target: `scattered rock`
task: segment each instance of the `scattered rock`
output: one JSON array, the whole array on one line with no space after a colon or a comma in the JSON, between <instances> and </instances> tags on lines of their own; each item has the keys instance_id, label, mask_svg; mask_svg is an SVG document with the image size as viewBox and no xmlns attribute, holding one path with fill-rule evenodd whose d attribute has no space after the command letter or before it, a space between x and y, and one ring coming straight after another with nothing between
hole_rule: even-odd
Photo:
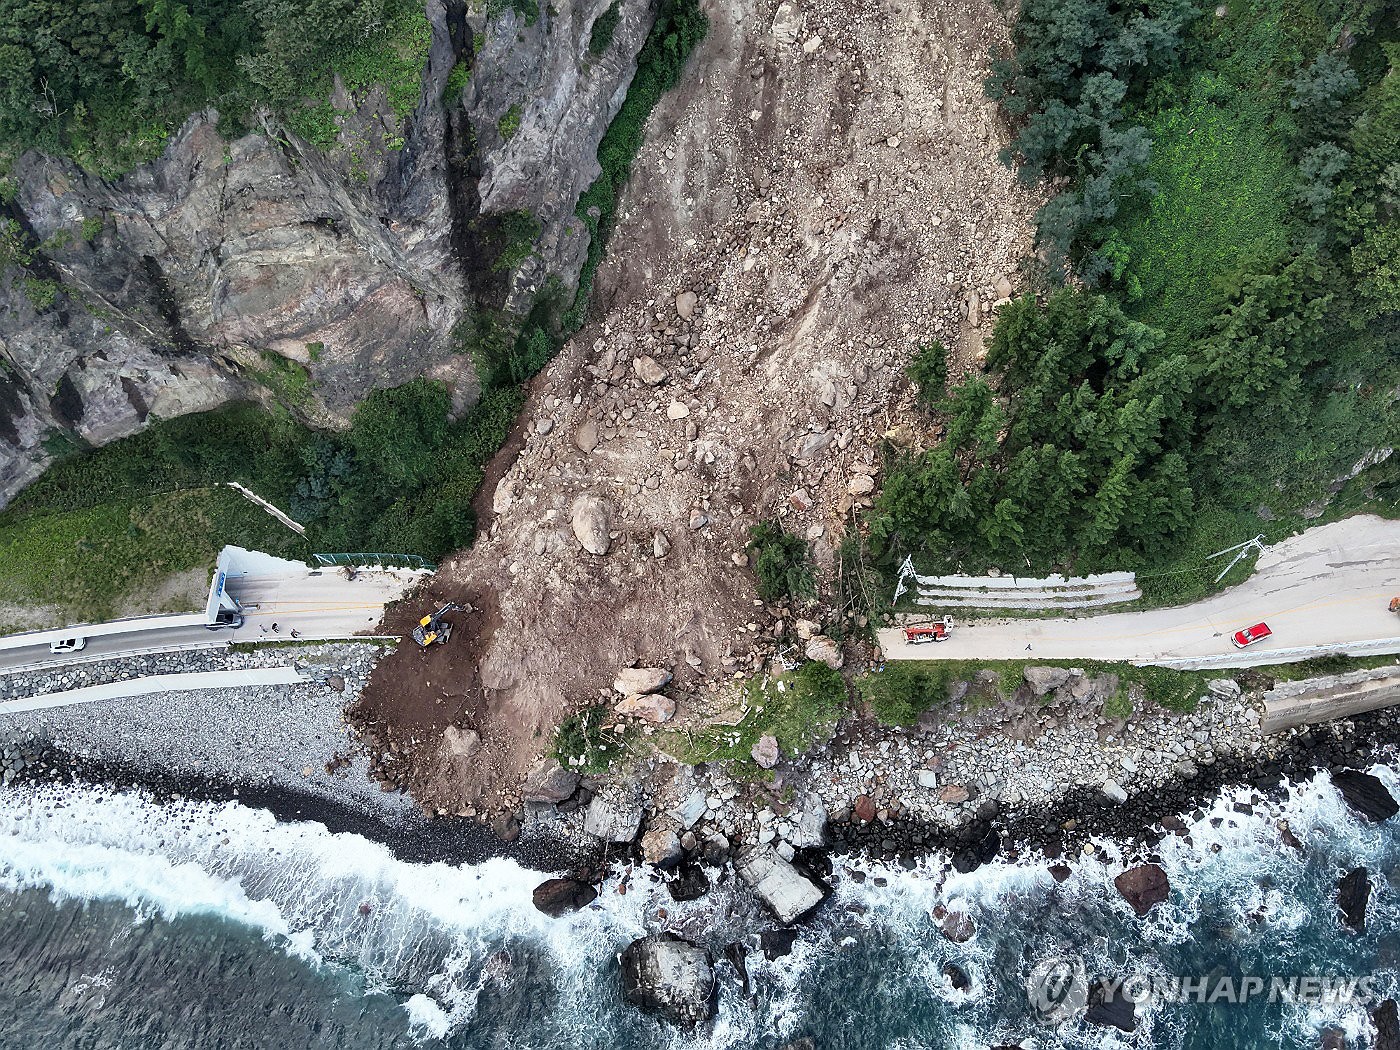
<instances>
[{"instance_id":1,"label":"scattered rock","mask_svg":"<svg viewBox=\"0 0 1400 1050\"><path fill-rule=\"evenodd\" d=\"M461 760L470 759L480 747L480 737L475 731L454 726L448 726L442 733L442 749L451 760Z\"/></svg>"},{"instance_id":2,"label":"scattered rock","mask_svg":"<svg viewBox=\"0 0 1400 1050\"><path fill-rule=\"evenodd\" d=\"M1371 889L1368 871L1365 867L1359 867L1351 871L1339 881L1338 904L1343 924L1357 934L1364 933L1366 928L1366 915Z\"/></svg>"},{"instance_id":3,"label":"scattered rock","mask_svg":"<svg viewBox=\"0 0 1400 1050\"><path fill-rule=\"evenodd\" d=\"M503 842L508 843L514 842L519 839L521 832L521 824L517 814L510 812L498 814L493 818L490 825L494 834Z\"/></svg>"},{"instance_id":4,"label":"scattered rock","mask_svg":"<svg viewBox=\"0 0 1400 1050\"><path fill-rule=\"evenodd\" d=\"M669 540L665 533L661 531L656 531L653 536L653 553L656 558L664 558L669 552L671 545Z\"/></svg>"},{"instance_id":5,"label":"scattered rock","mask_svg":"<svg viewBox=\"0 0 1400 1050\"><path fill-rule=\"evenodd\" d=\"M1369 774L1354 770L1346 770L1332 774L1332 781L1348 804L1367 821L1376 822L1388 819L1400 811L1400 807L1379 779Z\"/></svg>"},{"instance_id":6,"label":"scattered rock","mask_svg":"<svg viewBox=\"0 0 1400 1050\"><path fill-rule=\"evenodd\" d=\"M643 718L654 724L663 724L675 715L677 705L675 700L662 694L633 694L625 697L616 704L614 709L618 715Z\"/></svg>"},{"instance_id":7,"label":"scattered rock","mask_svg":"<svg viewBox=\"0 0 1400 1050\"><path fill-rule=\"evenodd\" d=\"M630 667L619 670L612 686L616 692L630 695L655 693L671 682L673 676L668 669L657 667Z\"/></svg>"},{"instance_id":8,"label":"scattered rock","mask_svg":"<svg viewBox=\"0 0 1400 1050\"><path fill-rule=\"evenodd\" d=\"M583 494L575 499L571 511L571 522L574 535L584 549L593 555L606 555L610 548L610 535L612 523L612 509L608 501L594 494Z\"/></svg>"},{"instance_id":9,"label":"scattered rock","mask_svg":"<svg viewBox=\"0 0 1400 1050\"><path fill-rule=\"evenodd\" d=\"M847 488L848 493L853 496L863 496L874 492L876 486L873 478L869 474L858 473L851 476Z\"/></svg>"},{"instance_id":10,"label":"scattered rock","mask_svg":"<svg viewBox=\"0 0 1400 1050\"><path fill-rule=\"evenodd\" d=\"M647 385L655 386L664 382L669 374L650 356L644 355L634 359L633 368L636 375Z\"/></svg>"},{"instance_id":11,"label":"scattered rock","mask_svg":"<svg viewBox=\"0 0 1400 1050\"><path fill-rule=\"evenodd\" d=\"M577 448L586 454L591 452L597 447L599 439L598 428L594 420L588 420L583 423L575 433L574 441Z\"/></svg>"},{"instance_id":12,"label":"scattered rock","mask_svg":"<svg viewBox=\"0 0 1400 1050\"><path fill-rule=\"evenodd\" d=\"M534 889L532 899L535 907L540 911L552 917L557 918L585 907L592 903L597 897L597 891L588 884L572 878L556 878L545 881Z\"/></svg>"},{"instance_id":13,"label":"scattered rock","mask_svg":"<svg viewBox=\"0 0 1400 1050\"><path fill-rule=\"evenodd\" d=\"M751 755L754 761L763 769L772 769L777 765L781 757L778 743L775 736L766 733L754 744L751 750Z\"/></svg>"},{"instance_id":14,"label":"scattered rock","mask_svg":"<svg viewBox=\"0 0 1400 1050\"><path fill-rule=\"evenodd\" d=\"M1114 886L1139 916L1146 916L1155 905L1169 899L1169 882L1165 870L1158 864L1150 863L1127 869L1114 879Z\"/></svg>"},{"instance_id":15,"label":"scattered rock","mask_svg":"<svg viewBox=\"0 0 1400 1050\"><path fill-rule=\"evenodd\" d=\"M572 796L578 785L580 777L578 773L565 768L553 757L547 757L535 766L522 785L521 794L522 799L528 802L557 803L565 800Z\"/></svg>"},{"instance_id":16,"label":"scattered rock","mask_svg":"<svg viewBox=\"0 0 1400 1050\"><path fill-rule=\"evenodd\" d=\"M794 628L798 637L804 641L810 640L821 632L820 624L807 619L797 618L794 623Z\"/></svg>"},{"instance_id":17,"label":"scattered rock","mask_svg":"<svg viewBox=\"0 0 1400 1050\"><path fill-rule=\"evenodd\" d=\"M667 415L668 419L675 421L687 418L691 413L687 405L678 401L673 401L667 408Z\"/></svg>"},{"instance_id":18,"label":"scattered rock","mask_svg":"<svg viewBox=\"0 0 1400 1050\"><path fill-rule=\"evenodd\" d=\"M659 933L636 940L625 949L621 958L622 997L633 1006L681 1025L691 1025L710 1019L715 1013L716 988L712 957L706 950L674 934Z\"/></svg>"},{"instance_id":19,"label":"scattered rock","mask_svg":"<svg viewBox=\"0 0 1400 1050\"><path fill-rule=\"evenodd\" d=\"M675 308L679 318L687 321L693 318L698 302L698 297L695 292L687 290L678 294L675 300Z\"/></svg>"}]
</instances>

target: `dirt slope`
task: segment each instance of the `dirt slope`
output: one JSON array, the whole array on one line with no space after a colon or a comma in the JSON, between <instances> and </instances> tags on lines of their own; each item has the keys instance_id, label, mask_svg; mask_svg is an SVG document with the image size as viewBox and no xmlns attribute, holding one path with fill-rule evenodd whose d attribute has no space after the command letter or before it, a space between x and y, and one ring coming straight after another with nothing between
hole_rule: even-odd
<instances>
[{"instance_id":1,"label":"dirt slope","mask_svg":"<svg viewBox=\"0 0 1400 1050\"><path fill-rule=\"evenodd\" d=\"M549 745L552 728L571 711L607 697L615 670L634 661L675 668L681 720L705 710L706 687L755 665L755 648L774 636L776 611L755 602L751 573L735 561L754 522L775 517L812 540L819 564L829 566L867 475L878 483L881 436L899 427L923 440L902 370L919 343L938 337L954 351L954 372L973 366L995 302L1012 292L1036 203L996 159L1006 134L981 89L989 53L1006 38L1006 18L990 3L782 4L729 0L706 5L712 26L683 84L654 114L598 284L599 314L537 381L521 424L522 442L490 492L478 545L447 562L431 585L435 596L470 596L487 611L466 617L450 649L423 655L410 645L380 664L362 712L387 738L417 738L407 783L422 801L454 811L511 805L521 774ZM436 743L448 724L473 729L481 742L468 760ZM599 554L586 552L573 525L580 496L598 497L581 530Z\"/></svg>"}]
</instances>

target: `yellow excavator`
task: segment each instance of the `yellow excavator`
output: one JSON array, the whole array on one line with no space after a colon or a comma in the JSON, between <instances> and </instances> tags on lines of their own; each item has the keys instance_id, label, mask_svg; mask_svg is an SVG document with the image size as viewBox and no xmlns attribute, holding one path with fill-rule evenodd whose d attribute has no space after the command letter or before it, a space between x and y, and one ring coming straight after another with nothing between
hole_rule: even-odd
<instances>
[{"instance_id":1,"label":"yellow excavator","mask_svg":"<svg viewBox=\"0 0 1400 1050\"><path fill-rule=\"evenodd\" d=\"M425 649L435 644L446 644L450 639L453 625L445 619L448 613L461 610L462 606L452 602L448 602L435 612L423 617L412 631L412 637L420 647Z\"/></svg>"}]
</instances>

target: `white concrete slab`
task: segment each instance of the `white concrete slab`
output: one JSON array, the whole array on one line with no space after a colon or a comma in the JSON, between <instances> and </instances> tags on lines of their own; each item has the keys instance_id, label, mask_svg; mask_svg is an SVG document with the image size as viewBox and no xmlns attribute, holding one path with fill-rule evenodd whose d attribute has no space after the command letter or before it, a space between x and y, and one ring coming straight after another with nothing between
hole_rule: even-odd
<instances>
[{"instance_id":1,"label":"white concrete slab","mask_svg":"<svg viewBox=\"0 0 1400 1050\"><path fill-rule=\"evenodd\" d=\"M196 672L150 676L0 703L0 714L15 713L125 698L162 692L287 684L310 681L292 666L226 671Z\"/></svg>"}]
</instances>

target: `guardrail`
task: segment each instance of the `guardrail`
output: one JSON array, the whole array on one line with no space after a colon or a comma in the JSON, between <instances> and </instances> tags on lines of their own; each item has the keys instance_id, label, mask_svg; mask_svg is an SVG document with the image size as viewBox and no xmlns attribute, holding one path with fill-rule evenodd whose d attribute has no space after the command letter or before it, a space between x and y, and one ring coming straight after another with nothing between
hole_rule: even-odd
<instances>
[{"instance_id":1,"label":"guardrail","mask_svg":"<svg viewBox=\"0 0 1400 1050\"><path fill-rule=\"evenodd\" d=\"M1283 649L1247 650L1204 657L1132 661L1139 666L1160 666L1186 670L1202 670L1220 668L1257 666L1278 663L1294 663L1320 656L1333 655L1344 655L1357 657L1400 654L1400 637L1350 642L1329 643L1312 646Z\"/></svg>"},{"instance_id":2,"label":"guardrail","mask_svg":"<svg viewBox=\"0 0 1400 1050\"><path fill-rule=\"evenodd\" d=\"M1012 575L974 577L957 575L925 576L917 574L909 558L901 568L895 595L895 602L912 586L916 593L914 604L935 607L1036 610L1090 608L1133 601L1142 597L1133 572L1116 572L1069 578L1055 574L1045 577L1020 577Z\"/></svg>"}]
</instances>

